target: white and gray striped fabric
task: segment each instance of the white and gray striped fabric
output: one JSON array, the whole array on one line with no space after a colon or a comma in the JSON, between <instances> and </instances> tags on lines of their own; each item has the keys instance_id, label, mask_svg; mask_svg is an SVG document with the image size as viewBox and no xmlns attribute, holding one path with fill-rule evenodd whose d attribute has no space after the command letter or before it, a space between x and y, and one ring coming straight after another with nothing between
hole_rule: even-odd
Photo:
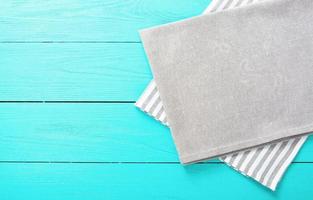
<instances>
[{"instance_id":1,"label":"white and gray striped fabric","mask_svg":"<svg viewBox=\"0 0 313 200\"><path fill-rule=\"evenodd\" d=\"M244 175L250 177L274 191L278 183L286 170L304 143L308 136L300 136L288 140L270 144L234 153L220 158L224 162L231 167L240 172ZM140 109L165 125L169 126L164 108L155 82L152 80L135 105ZM213 0L203 14L211 13L246 5L263 0Z\"/></svg>"}]
</instances>

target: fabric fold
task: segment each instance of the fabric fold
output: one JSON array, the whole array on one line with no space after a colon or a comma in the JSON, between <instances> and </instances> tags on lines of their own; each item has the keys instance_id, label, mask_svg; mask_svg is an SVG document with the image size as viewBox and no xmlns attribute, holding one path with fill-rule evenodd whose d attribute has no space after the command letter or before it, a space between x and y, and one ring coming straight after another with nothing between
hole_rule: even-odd
<instances>
[{"instance_id":1,"label":"fabric fold","mask_svg":"<svg viewBox=\"0 0 313 200\"><path fill-rule=\"evenodd\" d=\"M305 140L305 135L304 137L292 139L270 146L273 148L265 148L261 147L227 156L222 158L227 163L244 174L251 176L272 189L275 189L277 183L284 171L298 151ZM142 103L143 96L137 103L137 106L146 111L150 109L154 109L150 114L161 121L165 122L167 125L166 117L163 106L161 101L157 102L157 104L150 104L143 107ZM235 1L229 0L221 1L215 1L208 7L208 11L212 11L211 12L225 9L235 7L240 5L240 1ZM267 167L261 167L261 173L257 171L260 177L253 177L257 175L255 175L250 173L250 175L246 169L250 169L250 167L255 166L256 161L260 158L259 154L266 154L270 151L270 155L264 159L268 163ZM156 100L160 99L158 95L154 94L154 99ZM274 167L268 168L269 164L274 164L275 168ZM266 151L263 149L267 149L266 153L263 153ZM155 84L154 86L150 88L156 87ZM249 1L250 4L253 1Z\"/></svg>"},{"instance_id":2,"label":"fabric fold","mask_svg":"<svg viewBox=\"0 0 313 200\"><path fill-rule=\"evenodd\" d=\"M313 128L313 109L312 78L313 70L311 66L313 49L311 45L313 28L311 21L313 20L312 7L312 2L307 0L278 0L261 2L257 6L253 5L240 9L235 9L194 18L162 26L141 31L141 36L168 118L172 134L182 163L186 164L208 159L260 145L285 139L294 136L308 134Z\"/></svg>"}]
</instances>

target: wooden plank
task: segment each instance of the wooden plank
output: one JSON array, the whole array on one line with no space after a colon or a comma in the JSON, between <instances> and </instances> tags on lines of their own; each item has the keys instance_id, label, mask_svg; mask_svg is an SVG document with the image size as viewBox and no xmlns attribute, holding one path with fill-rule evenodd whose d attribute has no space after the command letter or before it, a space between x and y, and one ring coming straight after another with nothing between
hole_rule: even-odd
<instances>
[{"instance_id":1,"label":"wooden plank","mask_svg":"<svg viewBox=\"0 0 313 200\"><path fill-rule=\"evenodd\" d=\"M163 199L235 199L248 200L252 199L256 200L301 199L310 199L313 195L313 191L311 187L313 183L313 164L293 164L290 168L279 187L277 192L274 193L255 182L249 179L244 177L223 164L214 164L196 165L185 167L175 164L133 164L129 165L113 164L104 165L96 164L0 164L0 175L1 179L0 186L0 195L2 200L29 199L43 199L47 200L54 199L80 200L91 199Z\"/></svg>"},{"instance_id":2,"label":"wooden plank","mask_svg":"<svg viewBox=\"0 0 313 200\"><path fill-rule=\"evenodd\" d=\"M8 42L13 41L139 41L138 30L149 27L179 20L200 14L210 2L210 0L170 0L147 0L143 1L139 0L112 0L108 1L98 0L87 1L81 0L73 0L43 1L39 0L33 1L28 0L26 1L2 1L0 5L0 41L4 41Z\"/></svg>"},{"instance_id":3,"label":"wooden plank","mask_svg":"<svg viewBox=\"0 0 313 200\"><path fill-rule=\"evenodd\" d=\"M0 160L29 160L62 161L168 161L177 160L176 152L169 131L165 126L161 125L137 109L131 104L19 104L0 104L0 131L1 135L0 140Z\"/></svg>"},{"instance_id":4,"label":"wooden plank","mask_svg":"<svg viewBox=\"0 0 313 200\"><path fill-rule=\"evenodd\" d=\"M0 60L0 101L11 100L113 100L128 100L135 101L152 78L149 66L147 61L141 44L88 44L84 43L74 44L47 43L41 44L28 44L0 44L1 59Z\"/></svg>"},{"instance_id":5,"label":"wooden plank","mask_svg":"<svg viewBox=\"0 0 313 200\"><path fill-rule=\"evenodd\" d=\"M138 110L131 104L63 104L57 103L35 104L13 103L11 104L0 104L0 161L51 161L96 162L178 162L177 154L168 128L160 124L145 114ZM311 137L295 160L299 162L313 162L313 138Z\"/></svg>"}]
</instances>

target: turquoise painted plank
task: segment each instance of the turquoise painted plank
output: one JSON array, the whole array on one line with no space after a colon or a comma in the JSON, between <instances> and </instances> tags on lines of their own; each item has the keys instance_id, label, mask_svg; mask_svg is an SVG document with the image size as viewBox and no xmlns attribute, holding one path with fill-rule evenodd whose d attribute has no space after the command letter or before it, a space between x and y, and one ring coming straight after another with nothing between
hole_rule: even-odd
<instances>
[{"instance_id":1,"label":"turquoise painted plank","mask_svg":"<svg viewBox=\"0 0 313 200\"><path fill-rule=\"evenodd\" d=\"M65 161L173 161L177 161L177 155L168 129L164 126L156 122L138 110L131 104L29 104L20 103L16 104L0 104L0 160L24 160Z\"/></svg>"},{"instance_id":2,"label":"turquoise painted plank","mask_svg":"<svg viewBox=\"0 0 313 200\"><path fill-rule=\"evenodd\" d=\"M44 104L35 104L14 103L10 104L0 104L0 161L45 161L112 162L178 162L177 154L168 128L160 124L145 114L138 110L131 104L54 104L50 103ZM307 142L296 160L300 162L313 162L313 138L311 137Z\"/></svg>"},{"instance_id":3,"label":"turquoise painted plank","mask_svg":"<svg viewBox=\"0 0 313 200\"><path fill-rule=\"evenodd\" d=\"M210 2L210 0L146 0L145 1L139 0L91 0L87 1L81 0L61 0L55 1L51 0L47 1L37 0L17 0L13 1L1 1L0 8L0 41L140 41L137 32L140 29L175 21L198 15L203 11Z\"/></svg>"},{"instance_id":4,"label":"turquoise painted plank","mask_svg":"<svg viewBox=\"0 0 313 200\"><path fill-rule=\"evenodd\" d=\"M293 164L289 169L282 182L279 186L277 192L274 193L255 182L249 179L244 177L223 164L216 164L194 165L185 168L177 164L131 164L127 165L121 164L27 164L0 164L0 195L2 200L30 199L34 200L41 199L50 200L54 199L79 200L91 199L95 200L106 199L143 199L179 199L183 200L198 199L213 199L268 200L277 200L312 199L313 193L312 187L313 183L313 164Z\"/></svg>"},{"instance_id":5,"label":"turquoise painted plank","mask_svg":"<svg viewBox=\"0 0 313 200\"><path fill-rule=\"evenodd\" d=\"M147 61L141 44L91 44L81 43L77 44L45 43L35 44L31 43L17 44L0 44L0 101L11 100L116 100L136 100L141 93L152 78L149 66Z\"/></svg>"}]
</instances>

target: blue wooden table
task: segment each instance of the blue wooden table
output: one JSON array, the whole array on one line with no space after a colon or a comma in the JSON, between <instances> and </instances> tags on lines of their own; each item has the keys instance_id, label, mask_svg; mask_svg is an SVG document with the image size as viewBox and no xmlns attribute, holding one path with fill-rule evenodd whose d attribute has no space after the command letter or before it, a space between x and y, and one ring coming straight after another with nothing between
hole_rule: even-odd
<instances>
[{"instance_id":1,"label":"blue wooden table","mask_svg":"<svg viewBox=\"0 0 313 200\"><path fill-rule=\"evenodd\" d=\"M313 138L309 139L291 166L275 193L248 179L216 160L184 167L179 164L177 154L168 129L136 109L133 104L152 77L138 34L136 30L199 15L211 0L45 0L3 0L0 4L0 194L0 200L31 199L52 199L77 200L94 199L275 199L313 199Z\"/></svg>"}]
</instances>

